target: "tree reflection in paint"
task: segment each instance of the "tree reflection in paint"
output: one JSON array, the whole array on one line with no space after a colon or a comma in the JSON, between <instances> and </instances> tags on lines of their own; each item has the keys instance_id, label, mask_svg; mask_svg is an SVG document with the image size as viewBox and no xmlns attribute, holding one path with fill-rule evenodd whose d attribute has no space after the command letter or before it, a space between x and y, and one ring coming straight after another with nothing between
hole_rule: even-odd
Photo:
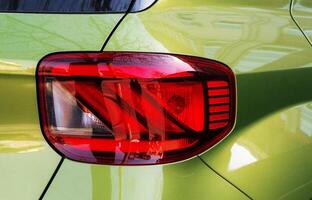
<instances>
[{"instance_id":1,"label":"tree reflection in paint","mask_svg":"<svg viewBox=\"0 0 312 200\"><path fill-rule=\"evenodd\" d=\"M123 12L127 10L130 4L131 0L0 0L0 11L9 11L30 12Z\"/></svg>"}]
</instances>

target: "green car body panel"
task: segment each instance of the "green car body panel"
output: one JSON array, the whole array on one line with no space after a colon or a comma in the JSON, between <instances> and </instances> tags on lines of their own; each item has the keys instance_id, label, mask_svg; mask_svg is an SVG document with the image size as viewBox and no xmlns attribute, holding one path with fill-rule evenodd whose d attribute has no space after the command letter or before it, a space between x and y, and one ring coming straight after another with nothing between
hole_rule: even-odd
<instances>
[{"instance_id":1,"label":"green car body panel","mask_svg":"<svg viewBox=\"0 0 312 200\"><path fill-rule=\"evenodd\" d=\"M237 116L235 128L230 135L210 150L190 160L166 165L138 167L122 167L84 164L65 159L45 195L45 199L243 199L247 198L260 199L310 199L312 195L312 61L311 34L311 0L277 0L273 1L213 0L159 0L154 6L143 12L128 14L115 31L104 50L120 51L164 52L198 56L220 61L230 66L237 76ZM36 99L35 78L35 67L40 58L48 53L63 51L99 50L107 36L123 14L83 15L59 15L17 14L1 13L0 18L0 107L0 167L2 174L0 182L0 196L7 199L34 198L39 196L48 182L60 159L44 140L39 127Z\"/></svg>"},{"instance_id":2,"label":"green car body panel","mask_svg":"<svg viewBox=\"0 0 312 200\"><path fill-rule=\"evenodd\" d=\"M305 36L310 43L312 44L312 1L306 0L294 0L292 6L292 14L296 23L300 26L301 30L304 32Z\"/></svg>"},{"instance_id":3,"label":"green car body panel","mask_svg":"<svg viewBox=\"0 0 312 200\"><path fill-rule=\"evenodd\" d=\"M248 199L246 196L209 168L198 158L195 158L184 162L174 164L151 166L130 167L108 166L82 164L68 160L65 160L59 172L56 176L45 196L45 199L58 199L62 198L67 199L116 199L139 200L153 200L164 199L168 200L175 199Z\"/></svg>"},{"instance_id":4,"label":"green car body panel","mask_svg":"<svg viewBox=\"0 0 312 200\"><path fill-rule=\"evenodd\" d=\"M37 199L43 191L61 158L46 142L42 135L38 118L35 77L35 71L38 61L46 54L57 51L82 50L97 50L101 49L103 42L118 21L122 16L122 14L107 15L72 15L52 14L48 15L40 14L0 13L0 130L0 167L1 171L0 188L0 199Z\"/></svg>"}]
</instances>

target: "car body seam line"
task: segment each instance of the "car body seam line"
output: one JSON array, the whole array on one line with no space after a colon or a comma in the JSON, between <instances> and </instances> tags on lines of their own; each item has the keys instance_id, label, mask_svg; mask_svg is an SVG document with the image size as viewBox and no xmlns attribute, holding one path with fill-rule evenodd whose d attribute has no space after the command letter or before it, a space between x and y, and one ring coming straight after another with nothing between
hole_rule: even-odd
<instances>
[{"instance_id":1,"label":"car body seam line","mask_svg":"<svg viewBox=\"0 0 312 200\"><path fill-rule=\"evenodd\" d=\"M295 18L293 14L294 2L294 0L290 0L290 4L289 9L290 16L292 20L296 25L305 38L309 43L312 47L312 42L309 38L305 33L304 31L300 26L298 22Z\"/></svg>"},{"instance_id":2,"label":"car body seam line","mask_svg":"<svg viewBox=\"0 0 312 200\"><path fill-rule=\"evenodd\" d=\"M252 200L253 200L253 198L237 186L233 183L218 172L214 169L206 162L199 156L197 156L204 164L205 165L211 170L224 180L238 190L248 198Z\"/></svg>"},{"instance_id":3,"label":"car body seam line","mask_svg":"<svg viewBox=\"0 0 312 200\"><path fill-rule=\"evenodd\" d=\"M64 160L64 157L61 157L61 158L51 177L48 182L44 189L39 198L39 200L43 199L45 195L53 181L59 170Z\"/></svg>"},{"instance_id":4,"label":"car body seam line","mask_svg":"<svg viewBox=\"0 0 312 200\"><path fill-rule=\"evenodd\" d=\"M122 16L114 27L113 29L105 40L105 41L100 50L101 51L103 51L115 31L121 23L123 20L131 10L136 1L137 0L132 0L130 3L130 4L126 13ZM62 156L58 164L53 173L44 189L41 194L39 198L40 200L44 198L45 195L53 181L59 170L62 165L63 162L65 158L63 157Z\"/></svg>"},{"instance_id":5,"label":"car body seam line","mask_svg":"<svg viewBox=\"0 0 312 200\"><path fill-rule=\"evenodd\" d=\"M105 40L105 41L100 50L101 51L105 50L104 49L107 45L110 39L121 23L130 12L136 1L137 0L132 0L130 3L130 4L126 12L119 20L110 33Z\"/></svg>"}]
</instances>

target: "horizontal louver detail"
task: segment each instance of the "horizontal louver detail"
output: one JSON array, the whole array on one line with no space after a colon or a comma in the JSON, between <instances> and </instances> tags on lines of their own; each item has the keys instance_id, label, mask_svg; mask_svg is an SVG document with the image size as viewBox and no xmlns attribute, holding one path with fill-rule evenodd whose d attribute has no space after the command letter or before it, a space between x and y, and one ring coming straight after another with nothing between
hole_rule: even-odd
<instances>
[{"instance_id":1,"label":"horizontal louver detail","mask_svg":"<svg viewBox=\"0 0 312 200\"><path fill-rule=\"evenodd\" d=\"M227 82L214 80L215 81L209 81L207 82L208 94L208 100L209 108L208 106L209 114L209 129L212 130L223 128L227 125L229 121L230 105L230 92L229 87Z\"/></svg>"}]
</instances>

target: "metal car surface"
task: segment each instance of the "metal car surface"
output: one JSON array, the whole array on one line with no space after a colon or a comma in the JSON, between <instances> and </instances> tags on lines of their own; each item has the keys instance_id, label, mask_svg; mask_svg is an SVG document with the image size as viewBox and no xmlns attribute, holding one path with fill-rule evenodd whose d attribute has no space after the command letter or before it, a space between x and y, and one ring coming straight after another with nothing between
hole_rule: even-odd
<instances>
[{"instance_id":1,"label":"metal car surface","mask_svg":"<svg viewBox=\"0 0 312 200\"><path fill-rule=\"evenodd\" d=\"M209 1L199 0L160 0L150 8L138 13L129 13L121 22L105 47L104 51L132 51L174 53L198 56L220 61L231 67L237 77L237 118L234 130L228 137L212 149L190 160L172 164L156 166L132 167L94 165L74 162L66 159L57 165L61 159L48 145L44 140L39 129L35 92L35 67L39 59L47 53L66 50L99 50L110 32L123 14L91 15L93 14L75 15L58 14L54 15L0 13L0 19L0 110L0 157L2 174L0 182L0 196L10 199L26 198L31 199L39 197L45 187L44 199L287 199L310 199L312 195L312 106L311 80L312 75L311 40L310 33L311 5L309 1L281 0L271 1L213 0Z\"/></svg>"}]
</instances>

